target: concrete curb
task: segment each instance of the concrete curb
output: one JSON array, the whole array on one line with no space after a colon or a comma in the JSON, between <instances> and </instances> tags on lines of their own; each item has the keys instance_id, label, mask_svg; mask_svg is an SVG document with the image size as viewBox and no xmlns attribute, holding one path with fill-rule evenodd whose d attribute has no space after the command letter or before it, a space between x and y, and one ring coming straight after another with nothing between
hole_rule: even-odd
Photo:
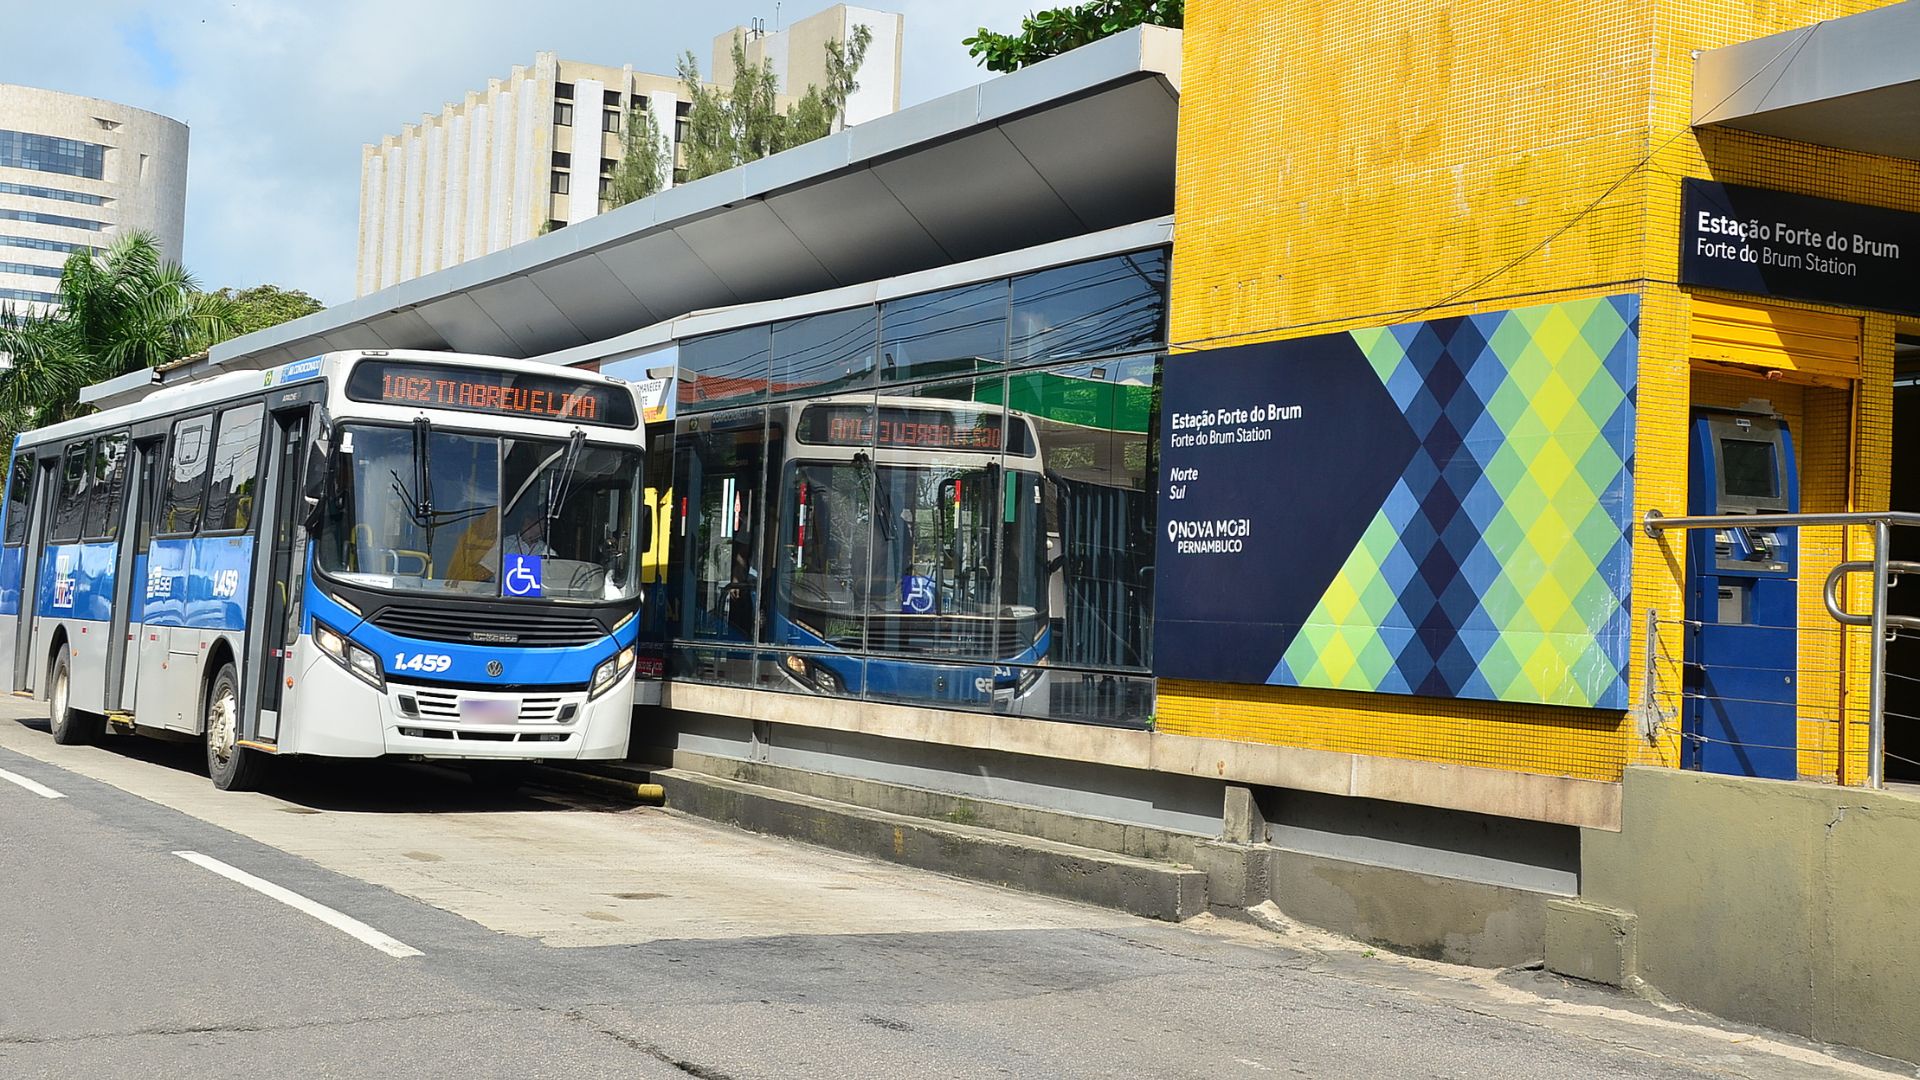
<instances>
[{"instance_id":1,"label":"concrete curb","mask_svg":"<svg viewBox=\"0 0 1920 1080\"><path fill-rule=\"evenodd\" d=\"M675 769L654 771L671 809L762 833L785 837L913 867L1115 909L1167 921L1179 921L1208 910L1207 873L1194 868L1112 854L1057 842L905 816Z\"/></svg>"},{"instance_id":2,"label":"concrete curb","mask_svg":"<svg viewBox=\"0 0 1920 1080\"><path fill-rule=\"evenodd\" d=\"M529 774L529 783L563 788L645 805L662 805L666 795L661 785L554 766L536 766Z\"/></svg>"}]
</instances>

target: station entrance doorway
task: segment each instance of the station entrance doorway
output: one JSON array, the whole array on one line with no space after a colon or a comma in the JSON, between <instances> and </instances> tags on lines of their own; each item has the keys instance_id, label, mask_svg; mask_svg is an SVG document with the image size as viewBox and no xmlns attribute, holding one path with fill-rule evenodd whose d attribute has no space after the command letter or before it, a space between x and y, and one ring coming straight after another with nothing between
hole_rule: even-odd
<instances>
[{"instance_id":1,"label":"station entrance doorway","mask_svg":"<svg viewBox=\"0 0 1920 1080\"><path fill-rule=\"evenodd\" d=\"M1903 634L1889 643L1886 656L1886 776L1891 780L1920 783L1920 635ZM1890 502L1890 510L1920 512L1920 331L1896 338ZM1920 577L1909 576L1888 592L1890 614L1920 616ZM1920 562L1920 529L1894 529L1892 537L1891 559Z\"/></svg>"}]
</instances>

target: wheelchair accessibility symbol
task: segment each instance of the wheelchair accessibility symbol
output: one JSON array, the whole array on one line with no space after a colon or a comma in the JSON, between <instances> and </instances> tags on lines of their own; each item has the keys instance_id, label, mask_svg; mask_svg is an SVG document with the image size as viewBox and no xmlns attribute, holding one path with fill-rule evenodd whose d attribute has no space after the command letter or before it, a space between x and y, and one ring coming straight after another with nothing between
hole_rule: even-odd
<instances>
[{"instance_id":1,"label":"wheelchair accessibility symbol","mask_svg":"<svg viewBox=\"0 0 1920 1080\"><path fill-rule=\"evenodd\" d=\"M935 611L937 596L933 577L909 574L903 576L901 588L901 611L907 614L927 614Z\"/></svg>"},{"instance_id":2,"label":"wheelchair accessibility symbol","mask_svg":"<svg viewBox=\"0 0 1920 1080\"><path fill-rule=\"evenodd\" d=\"M542 593L542 557L535 555L520 555L508 554L506 558L503 580L503 591L505 595L515 597L540 597Z\"/></svg>"}]
</instances>

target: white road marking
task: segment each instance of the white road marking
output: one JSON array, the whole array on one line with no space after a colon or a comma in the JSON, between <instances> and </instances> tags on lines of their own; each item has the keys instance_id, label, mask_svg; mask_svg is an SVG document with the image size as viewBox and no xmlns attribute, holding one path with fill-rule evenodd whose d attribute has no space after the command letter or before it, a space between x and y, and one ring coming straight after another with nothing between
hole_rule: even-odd
<instances>
[{"instance_id":1,"label":"white road marking","mask_svg":"<svg viewBox=\"0 0 1920 1080\"><path fill-rule=\"evenodd\" d=\"M66 798L64 794L23 776L5 770L0 768L0 779L12 783L41 796L50 799Z\"/></svg>"},{"instance_id":2,"label":"white road marking","mask_svg":"<svg viewBox=\"0 0 1920 1080\"><path fill-rule=\"evenodd\" d=\"M307 914L393 957L402 958L423 955L421 951L405 944L348 915L211 857L194 851L174 851L175 855Z\"/></svg>"}]
</instances>

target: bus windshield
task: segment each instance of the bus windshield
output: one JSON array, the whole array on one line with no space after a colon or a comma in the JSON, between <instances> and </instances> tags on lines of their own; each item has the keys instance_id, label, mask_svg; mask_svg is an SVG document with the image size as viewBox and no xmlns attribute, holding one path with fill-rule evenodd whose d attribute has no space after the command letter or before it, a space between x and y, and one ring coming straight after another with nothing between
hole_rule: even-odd
<instances>
[{"instance_id":1,"label":"bus windshield","mask_svg":"<svg viewBox=\"0 0 1920 1080\"><path fill-rule=\"evenodd\" d=\"M636 596L635 549L642 482L641 453L577 440L483 435L425 427L344 425L338 429L317 542L320 569L343 582L376 589L494 597L611 601Z\"/></svg>"},{"instance_id":2,"label":"bus windshield","mask_svg":"<svg viewBox=\"0 0 1920 1080\"><path fill-rule=\"evenodd\" d=\"M794 464L783 501L782 543L786 556L778 599L786 617L839 648L866 648L872 651L1013 657L1031 646L1047 619L1046 533L1038 474L988 465L876 465L861 461Z\"/></svg>"}]
</instances>

